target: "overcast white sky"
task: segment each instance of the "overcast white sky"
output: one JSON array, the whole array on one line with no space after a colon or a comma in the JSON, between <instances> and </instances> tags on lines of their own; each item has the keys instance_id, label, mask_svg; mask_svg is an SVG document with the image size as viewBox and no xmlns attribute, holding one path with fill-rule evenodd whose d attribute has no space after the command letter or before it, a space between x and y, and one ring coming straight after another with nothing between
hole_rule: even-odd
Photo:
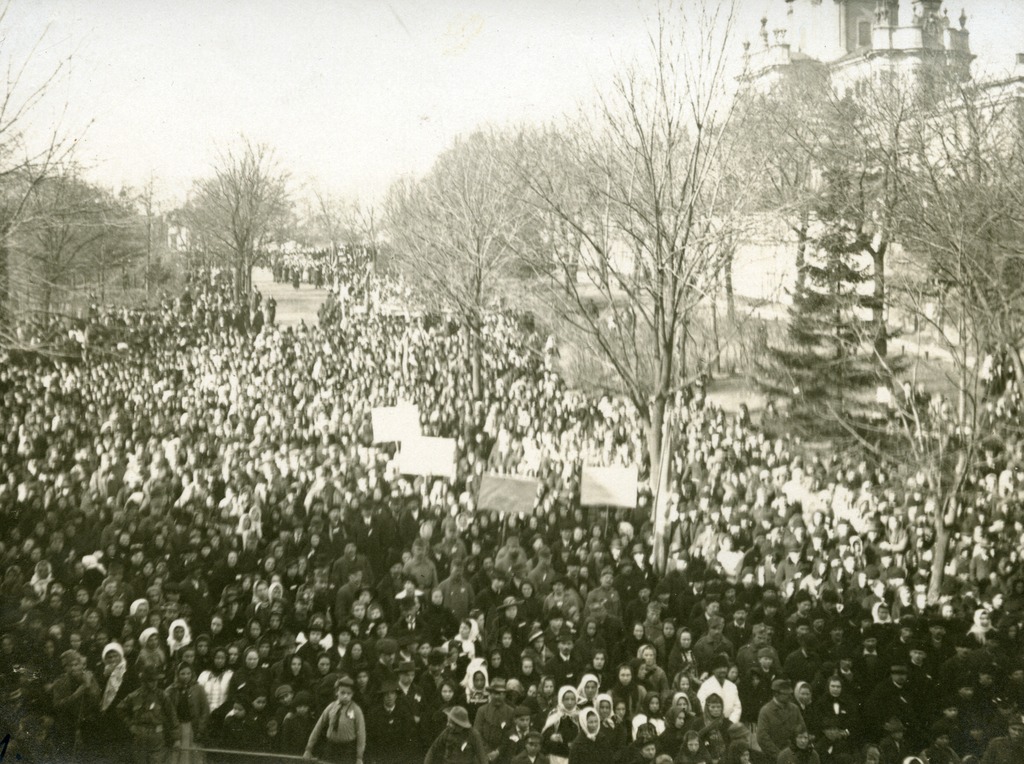
<instances>
[{"instance_id":1,"label":"overcast white sky","mask_svg":"<svg viewBox=\"0 0 1024 764\"><path fill-rule=\"evenodd\" d=\"M643 45L646 13L654 3L631 0L266 0L11 0L0 57L21 60L38 42L27 77L40 76L70 54L72 63L57 95L68 103L62 122L76 134L88 123L79 153L93 179L114 187L139 184L152 172L167 197L182 197L192 179L206 172L219 149L243 134L272 145L298 181L315 177L335 193L376 198L397 175L422 172L453 137L482 124L549 120L575 108ZM964 0L978 65L1006 70L1024 45L1024 0ZM780 19L784 0L739 0L752 35L766 6ZM951 17L959 17L961 4L946 2ZM40 115L39 129L50 119Z\"/></svg>"}]
</instances>

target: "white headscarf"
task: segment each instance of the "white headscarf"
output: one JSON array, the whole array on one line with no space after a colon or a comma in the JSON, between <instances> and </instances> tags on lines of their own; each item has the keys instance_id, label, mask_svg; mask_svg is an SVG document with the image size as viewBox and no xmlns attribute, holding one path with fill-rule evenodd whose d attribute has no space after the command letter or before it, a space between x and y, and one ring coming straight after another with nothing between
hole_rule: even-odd
<instances>
[{"instance_id":1,"label":"white headscarf","mask_svg":"<svg viewBox=\"0 0 1024 764\"><path fill-rule=\"evenodd\" d=\"M583 735L592 741L596 740L601 731L600 717L596 709L592 707L585 707L578 715L577 721ZM587 727L587 719L591 716L595 716L598 720L598 730L594 733L590 733Z\"/></svg>"},{"instance_id":2,"label":"white headscarf","mask_svg":"<svg viewBox=\"0 0 1024 764\"><path fill-rule=\"evenodd\" d=\"M167 644L172 655L177 653L181 649L190 644L192 640L191 632L187 622L183 619L176 619L170 625L168 633ZM184 636L179 640L174 639L174 629L181 626L184 630Z\"/></svg>"},{"instance_id":3,"label":"white headscarf","mask_svg":"<svg viewBox=\"0 0 1024 764\"><path fill-rule=\"evenodd\" d=\"M575 688L570 685L565 685L559 689L557 696L557 705L549 714L542 729L542 732L551 727L557 726L563 718L568 718L576 722L579 711L579 696ZM578 703L571 712L564 706L564 696L568 693L572 693Z\"/></svg>"},{"instance_id":4,"label":"white headscarf","mask_svg":"<svg viewBox=\"0 0 1024 764\"><path fill-rule=\"evenodd\" d=\"M489 684L489 675L486 662L483 658L472 658L466 669L465 675L461 683L466 692L467 700L472 696L479 698L482 693L486 698L486 688ZM478 673L482 673L484 677L484 690L476 690L473 683L473 677Z\"/></svg>"},{"instance_id":5,"label":"white headscarf","mask_svg":"<svg viewBox=\"0 0 1024 764\"><path fill-rule=\"evenodd\" d=\"M108 653L115 653L119 655L119 662L110 670L104 663L104 671L109 673L103 692L101 703L101 710L106 711L113 702L122 684L127 668L123 647L119 643L111 642L104 647L101 655L105 658Z\"/></svg>"},{"instance_id":6,"label":"white headscarf","mask_svg":"<svg viewBox=\"0 0 1024 764\"><path fill-rule=\"evenodd\" d=\"M585 691L586 685L590 682L594 682L596 685L599 692L600 688L600 681L598 677L592 673L588 673L583 676L576 690L581 703L588 703L592 701L586 695ZM595 691L595 696L593 700L596 704L597 694Z\"/></svg>"}]
</instances>

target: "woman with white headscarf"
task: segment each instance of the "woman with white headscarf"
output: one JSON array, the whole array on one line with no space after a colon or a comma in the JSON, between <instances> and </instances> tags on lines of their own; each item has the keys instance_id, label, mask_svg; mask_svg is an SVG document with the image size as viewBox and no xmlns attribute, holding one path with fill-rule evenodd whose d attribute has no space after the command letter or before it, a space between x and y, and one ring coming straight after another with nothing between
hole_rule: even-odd
<instances>
[{"instance_id":1,"label":"woman with white headscarf","mask_svg":"<svg viewBox=\"0 0 1024 764\"><path fill-rule=\"evenodd\" d=\"M158 630L152 626L140 633L137 666L140 670L147 666L155 667L162 676L166 670L168 660L166 654L160 644L160 639Z\"/></svg>"},{"instance_id":2,"label":"woman with white headscarf","mask_svg":"<svg viewBox=\"0 0 1024 764\"><path fill-rule=\"evenodd\" d=\"M594 674L588 673L583 676L577 689L577 693L579 700L579 705L581 709L585 707L595 707L600 684L598 677Z\"/></svg>"},{"instance_id":3,"label":"woman with white headscarf","mask_svg":"<svg viewBox=\"0 0 1024 764\"><path fill-rule=\"evenodd\" d=\"M578 716L579 697L575 688L566 684L558 690L557 705L549 714L542 729L543 746L542 751L549 755L552 764L567 764L570 752L570 746L579 733Z\"/></svg>"},{"instance_id":4,"label":"woman with white headscarf","mask_svg":"<svg viewBox=\"0 0 1024 764\"><path fill-rule=\"evenodd\" d=\"M609 760L609 754L604 739L605 735L598 712L592 706L581 710L578 717L578 724L581 731L571 745L567 764L603 764Z\"/></svg>"},{"instance_id":5,"label":"woman with white headscarf","mask_svg":"<svg viewBox=\"0 0 1024 764\"><path fill-rule=\"evenodd\" d=\"M95 726L96 750L102 751L113 761L127 760L130 756L130 751L127 747L131 737L118 710L119 705L136 687L135 678L129 669L122 644L112 642L103 647L102 654L103 675L100 684L102 691L100 699L100 713Z\"/></svg>"},{"instance_id":6,"label":"woman with white headscarf","mask_svg":"<svg viewBox=\"0 0 1024 764\"><path fill-rule=\"evenodd\" d=\"M167 642L169 653L172 658L182 649L192 643L192 637L190 629L187 623L184 619L176 619L171 624L169 628Z\"/></svg>"},{"instance_id":7,"label":"woman with white headscarf","mask_svg":"<svg viewBox=\"0 0 1024 764\"><path fill-rule=\"evenodd\" d=\"M486 689L489 684L489 676L485 658L472 658L468 665L461 685L464 689L467 711L473 721L476 711L488 702L489 696Z\"/></svg>"},{"instance_id":8,"label":"woman with white headscarf","mask_svg":"<svg viewBox=\"0 0 1024 764\"><path fill-rule=\"evenodd\" d=\"M989 634L993 629L990 612L984 608L979 608L974 611L972 627L968 630L968 635L981 647L985 645Z\"/></svg>"}]
</instances>

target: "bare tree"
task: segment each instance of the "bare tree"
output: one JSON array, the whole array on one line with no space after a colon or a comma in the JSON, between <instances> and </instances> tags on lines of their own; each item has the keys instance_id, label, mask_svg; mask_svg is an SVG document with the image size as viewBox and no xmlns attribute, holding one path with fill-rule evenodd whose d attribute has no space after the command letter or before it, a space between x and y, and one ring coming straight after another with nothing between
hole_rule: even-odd
<instances>
[{"instance_id":1,"label":"bare tree","mask_svg":"<svg viewBox=\"0 0 1024 764\"><path fill-rule=\"evenodd\" d=\"M676 389L690 375L685 359L690 328L699 306L716 292L734 243L735 209L740 205L729 177L733 145L728 132L734 102L726 96L731 84L726 55L731 46L735 7L730 3L685 3L662 8L652 22L647 54L614 79L610 93L601 98L595 114L584 114L567 130L542 136L521 151L520 175L541 220L549 222L536 273L551 286L545 294L548 309L607 364L619 386L637 408L645 429L651 485L657 485L666 409Z\"/></svg>"},{"instance_id":2,"label":"bare tree","mask_svg":"<svg viewBox=\"0 0 1024 764\"><path fill-rule=\"evenodd\" d=\"M459 140L438 158L430 172L421 180L400 180L391 187L385 203L386 225L392 247L395 267L404 274L423 304L433 309L453 312L464 329L471 369L473 396L481 396L481 336L486 312L499 305L518 267L521 239L530 222L529 210L522 203L523 187L508 170L509 138L490 132L478 132Z\"/></svg>"},{"instance_id":3,"label":"bare tree","mask_svg":"<svg viewBox=\"0 0 1024 764\"><path fill-rule=\"evenodd\" d=\"M51 101L53 92L68 68L68 60L61 60L40 80L29 78L30 66L41 53L42 36L22 61L0 55L0 67L4 71L0 94L0 333L7 339L10 320L13 294L22 290L12 277L13 238L25 218L30 196L54 164L65 159L71 145L62 134L61 124L57 123L43 133L49 137L41 142L30 141L26 136L26 130L43 111L44 105ZM6 50L5 40L11 31L8 17L9 3L4 3L0 10L0 50Z\"/></svg>"},{"instance_id":4,"label":"bare tree","mask_svg":"<svg viewBox=\"0 0 1024 764\"><path fill-rule=\"evenodd\" d=\"M287 220L291 205L287 185L287 175L280 167L272 148L243 139L241 148L224 151L211 176L195 181L187 209L187 217L196 241L214 260L233 271L236 296L241 297L251 290L251 276L258 252L266 245L277 227Z\"/></svg>"},{"instance_id":5,"label":"bare tree","mask_svg":"<svg viewBox=\"0 0 1024 764\"><path fill-rule=\"evenodd\" d=\"M907 178L907 207L900 226L900 237L917 266L901 271L897 282L900 308L916 318L948 370L946 381L953 400L918 395L911 385L906 385L909 394L895 395L895 419L900 437L883 440L883 445L900 448L900 459L914 467L930 497L935 541L932 552L929 596L933 601L939 596L952 532L970 499L970 479L979 467L987 438L1014 439L1022 434L1012 422L989 417L984 402L986 390L985 356L1007 357L1017 380L1024 379L1020 353L1024 337L1024 166L1024 122L1019 101L1002 98L1005 94L969 83L958 85L941 107L916 124L909 144L913 171Z\"/></svg>"}]
</instances>

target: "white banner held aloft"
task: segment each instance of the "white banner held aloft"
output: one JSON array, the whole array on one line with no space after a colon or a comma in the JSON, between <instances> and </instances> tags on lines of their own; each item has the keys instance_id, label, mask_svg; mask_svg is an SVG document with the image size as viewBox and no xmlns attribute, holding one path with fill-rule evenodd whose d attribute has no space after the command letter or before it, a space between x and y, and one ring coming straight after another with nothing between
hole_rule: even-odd
<instances>
[{"instance_id":1,"label":"white banner held aloft","mask_svg":"<svg viewBox=\"0 0 1024 764\"><path fill-rule=\"evenodd\" d=\"M376 407L372 409L371 414L374 443L395 442L402 442L407 439L421 437L420 420L420 415L418 407L414 405L400 405L393 407Z\"/></svg>"},{"instance_id":2,"label":"white banner held aloft","mask_svg":"<svg viewBox=\"0 0 1024 764\"><path fill-rule=\"evenodd\" d=\"M401 474L445 477L454 481L455 471L456 440L447 438L423 437L404 438L397 458Z\"/></svg>"},{"instance_id":3,"label":"white banner held aloft","mask_svg":"<svg viewBox=\"0 0 1024 764\"><path fill-rule=\"evenodd\" d=\"M511 514L528 514L532 512L536 503L539 481L533 478L511 475L483 474L480 486L477 503L479 509Z\"/></svg>"},{"instance_id":4,"label":"white banner held aloft","mask_svg":"<svg viewBox=\"0 0 1024 764\"><path fill-rule=\"evenodd\" d=\"M584 466L582 471L581 492L581 506L609 506L635 508L637 500L638 467L592 467Z\"/></svg>"}]
</instances>

